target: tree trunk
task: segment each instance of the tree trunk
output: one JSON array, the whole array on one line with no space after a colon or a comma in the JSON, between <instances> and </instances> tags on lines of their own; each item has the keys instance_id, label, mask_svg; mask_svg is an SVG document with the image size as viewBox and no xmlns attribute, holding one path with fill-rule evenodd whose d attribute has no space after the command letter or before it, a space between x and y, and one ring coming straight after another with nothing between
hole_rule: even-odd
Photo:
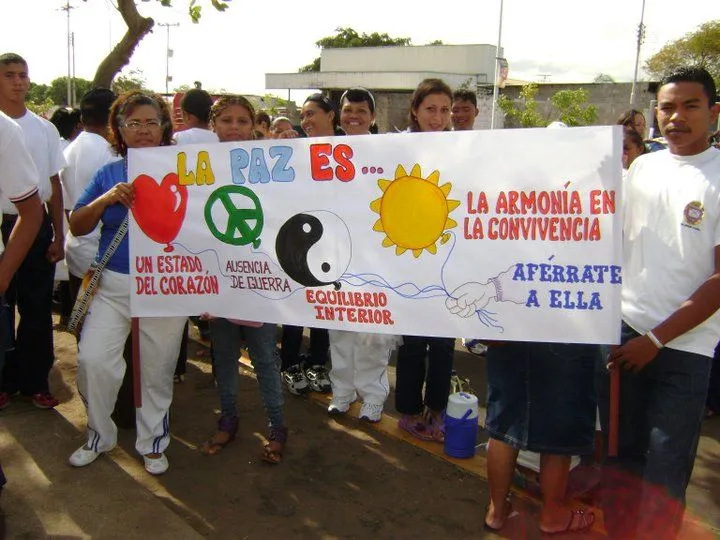
<instances>
[{"instance_id":1,"label":"tree trunk","mask_svg":"<svg viewBox=\"0 0 720 540\"><path fill-rule=\"evenodd\" d=\"M134 0L118 0L118 8L128 28L126 33L120 41L98 66L93 82L93 87L110 88L114 78L129 62L135 49L140 42L153 28L155 22L152 18L140 16Z\"/></svg>"}]
</instances>

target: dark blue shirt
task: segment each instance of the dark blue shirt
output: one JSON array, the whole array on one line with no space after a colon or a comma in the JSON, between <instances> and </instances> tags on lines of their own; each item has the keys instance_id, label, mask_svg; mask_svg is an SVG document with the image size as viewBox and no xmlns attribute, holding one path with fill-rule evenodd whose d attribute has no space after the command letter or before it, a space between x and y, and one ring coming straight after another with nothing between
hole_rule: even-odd
<instances>
[{"instance_id":1,"label":"dark blue shirt","mask_svg":"<svg viewBox=\"0 0 720 540\"><path fill-rule=\"evenodd\" d=\"M105 165L98 170L78 200L74 208L76 210L89 204L113 188L116 184L127 181L127 173L125 167L126 160L125 159ZM106 207L101 217L102 227L98 253L94 260L100 260L108 247L121 224L127 214L128 210L124 205L117 203ZM105 267L112 271L125 274L129 274L129 248L128 235L127 233Z\"/></svg>"}]
</instances>

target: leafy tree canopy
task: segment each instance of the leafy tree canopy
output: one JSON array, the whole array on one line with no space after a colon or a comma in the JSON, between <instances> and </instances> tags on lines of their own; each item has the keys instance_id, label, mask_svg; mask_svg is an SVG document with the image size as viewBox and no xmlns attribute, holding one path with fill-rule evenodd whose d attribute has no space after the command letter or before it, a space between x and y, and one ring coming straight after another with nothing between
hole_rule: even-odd
<instances>
[{"instance_id":1,"label":"leafy tree canopy","mask_svg":"<svg viewBox=\"0 0 720 540\"><path fill-rule=\"evenodd\" d=\"M115 79L112 84L112 90L118 95L122 94L122 93L134 90L140 90L144 91L149 90L146 85L147 82L142 71L138 69L132 69L126 74L121 74L117 77Z\"/></svg>"},{"instance_id":2,"label":"leafy tree canopy","mask_svg":"<svg viewBox=\"0 0 720 540\"><path fill-rule=\"evenodd\" d=\"M607 74L604 73L600 73L594 78L593 83L603 83L607 84L609 83L613 83L617 82L613 79L613 77Z\"/></svg>"},{"instance_id":3,"label":"leafy tree canopy","mask_svg":"<svg viewBox=\"0 0 720 540\"><path fill-rule=\"evenodd\" d=\"M720 83L720 19L701 24L696 31L688 33L682 38L668 43L654 55L645 62L645 69L653 78L658 80L678 67L695 65L703 67L709 71L717 83Z\"/></svg>"},{"instance_id":4,"label":"leafy tree canopy","mask_svg":"<svg viewBox=\"0 0 720 540\"><path fill-rule=\"evenodd\" d=\"M392 38L386 33L380 34L376 32L369 34L364 33L359 34L353 29L349 27L337 27L335 36L328 36L321 39L316 42L317 47L322 48L376 47L385 46L406 46L411 44L411 38ZM320 56L309 64L300 68L298 72L315 72L320 71Z\"/></svg>"}]
</instances>

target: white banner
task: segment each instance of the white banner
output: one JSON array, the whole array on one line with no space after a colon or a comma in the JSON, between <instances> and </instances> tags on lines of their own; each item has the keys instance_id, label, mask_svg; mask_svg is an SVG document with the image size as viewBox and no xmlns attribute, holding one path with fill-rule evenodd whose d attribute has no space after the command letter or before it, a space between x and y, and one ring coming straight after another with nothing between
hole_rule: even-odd
<instances>
[{"instance_id":1,"label":"white banner","mask_svg":"<svg viewBox=\"0 0 720 540\"><path fill-rule=\"evenodd\" d=\"M130 150L129 171L136 193L130 229L131 310L134 317L208 313L219 316L258 321L386 333L531 341L618 343L620 322L620 226L621 134L617 126L551 130L541 129L401 134L227 143Z\"/></svg>"}]
</instances>

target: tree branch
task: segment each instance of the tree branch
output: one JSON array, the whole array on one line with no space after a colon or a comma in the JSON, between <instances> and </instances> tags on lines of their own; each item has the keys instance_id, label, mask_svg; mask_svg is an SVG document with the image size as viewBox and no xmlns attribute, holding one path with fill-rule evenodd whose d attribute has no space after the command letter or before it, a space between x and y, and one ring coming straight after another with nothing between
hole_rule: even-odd
<instances>
[{"instance_id":1,"label":"tree branch","mask_svg":"<svg viewBox=\"0 0 720 540\"><path fill-rule=\"evenodd\" d=\"M134 0L118 0L118 9L128 28L124 36L99 65L93 81L93 87L99 87L110 88L113 79L130 61L136 47L145 36L152 31L154 20L149 17L143 17L138 11Z\"/></svg>"}]
</instances>

